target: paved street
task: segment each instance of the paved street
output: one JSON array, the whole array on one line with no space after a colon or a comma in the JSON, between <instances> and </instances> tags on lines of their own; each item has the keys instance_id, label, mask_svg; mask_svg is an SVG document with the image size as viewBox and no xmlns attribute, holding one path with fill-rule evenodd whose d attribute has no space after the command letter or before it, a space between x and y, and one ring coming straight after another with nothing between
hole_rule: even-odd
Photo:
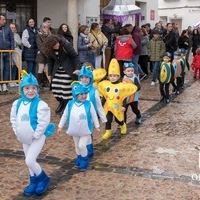
<instances>
[{"instance_id":1,"label":"paved street","mask_svg":"<svg viewBox=\"0 0 200 200\"><path fill-rule=\"evenodd\" d=\"M34 196L30 197L25 197L22 193L25 186L27 186L29 176L27 168L24 162L24 157L21 145L17 140L12 131L9 119L10 110L12 102L18 97L16 91L12 91L7 94L0 94L0 133L1 137L0 144L0 200L26 200L33 199L56 200L167 200L200 200L200 170L199 166L200 136L200 80L193 80L192 71L189 71L186 76L185 84L185 88L178 97L172 93L172 101L168 106L159 101L160 97L159 93L158 86L150 86L151 78L141 81L142 88L140 94L141 99L139 105L143 118L143 122L139 127L134 124L135 117L129 110L128 115L128 134L120 137L119 130L116 125L113 128L113 135L111 139L107 141L102 141L101 137L103 133L104 126L103 124L101 133L94 133L94 140L95 154L91 160L89 168L86 172L80 172L74 167L75 155L74 145L71 137L67 136L64 130L62 134L56 134L47 141L43 150L39 158L39 162L45 170L50 176L52 181L48 191L43 195L39 197ZM52 121L57 125L59 121L59 116L55 115L54 111L57 105L50 91L42 91L41 96L49 105L52 109Z\"/></svg>"}]
</instances>

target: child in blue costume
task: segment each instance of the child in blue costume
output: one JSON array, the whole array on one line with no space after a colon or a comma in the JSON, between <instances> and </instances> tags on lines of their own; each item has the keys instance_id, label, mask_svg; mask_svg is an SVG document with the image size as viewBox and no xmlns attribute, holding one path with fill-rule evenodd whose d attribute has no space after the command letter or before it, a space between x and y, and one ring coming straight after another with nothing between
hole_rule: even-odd
<instances>
[{"instance_id":1,"label":"child in blue costume","mask_svg":"<svg viewBox=\"0 0 200 200\"><path fill-rule=\"evenodd\" d=\"M123 68L124 77L123 78L123 82L127 83L131 83L137 86L137 90L134 94L127 98L127 102L125 107L126 109L124 113L124 120L126 123L127 119L127 111L129 106L131 106L132 111L135 113L136 117L135 125L136 124L141 124L142 122L141 114L139 108L138 110L139 93L138 91L141 89L140 81L138 77L134 72L134 64L130 62L130 63L125 62Z\"/></svg>"},{"instance_id":2,"label":"child in blue costume","mask_svg":"<svg viewBox=\"0 0 200 200\"><path fill-rule=\"evenodd\" d=\"M95 109L95 110L103 123L107 122L107 120L103 107L101 103L101 100L99 96L99 93L96 87L93 86L94 79L93 78L93 74L91 68L85 65L84 65L79 72L78 79L88 90L87 100L89 100L92 102ZM87 144L88 154L89 157L93 155L93 148L92 139L92 135L91 133L91 137Z\"/></svg>"},{"instance_id":3,"label":"child in blue costume","mask_svg":"<svg viewBox=\"0 0 200 200\"><path fill-rule=\"evenodd\" d=\"M90 140L93 129L93 123L95 127L97 132L100 132L98 118L94 107L91 101L86 100L87 98L88 89L81 84L80 82L76 81L75 80L72 84L72 90L73 100L69 101L66 107L59 123L57 132L60 133L65 124L67 123L67 128L66 133L69 135L73 136L73 139L75 144L75 148L77 156L75 165L78 166L80 171L84 171L87 169L89 162L88 152L87 147L88 141Z\"/></svg>"},{"instance_id":4,"label":"child in blue costume","mask_svg":"<svg viewBox=\"0 0 200 200\"><path fill-rule=\"evenodd\" d=\"M18 139L22 144L25 155L25 162L28 167L30 175L30 184L24 190L24 195L40 195L45 192L50 183L50 178L49 178L36 160L42 149L45 143L47 137L54 133L55 128L54 124L49 123L50 121L50 109L48 105L43 101L39 98L38 89L38 83L35 77L31 73L23 76L20 85L20 92L21 98L17 100L13 103L10 116L10 120L12 125L13 130Z\"/></svg>"}]
</instances>

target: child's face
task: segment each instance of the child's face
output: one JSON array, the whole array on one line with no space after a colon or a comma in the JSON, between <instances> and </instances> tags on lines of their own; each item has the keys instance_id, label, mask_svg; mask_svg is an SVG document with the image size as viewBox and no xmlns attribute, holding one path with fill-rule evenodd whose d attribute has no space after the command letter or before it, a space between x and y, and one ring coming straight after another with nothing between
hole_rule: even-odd
<instances>
[{"instance_id":1,"label":"child's face","mask_svg":"<svg viewBox=\"0 0 200 200\"><path fill-rule=\"evenodd\" d=\"M23 87L23 92L26 97L30 99L33 99L36 95L38 91L37 86L33 85L28 85Z\"/></svg>"},{"instance_id":2,"label":"child's face","mask_svg":"<svg viewBox=\"0 0 200 200\"><path fill-rule=\"evenodd\" d=\"M80 78L80 82L81 81L83 85L88 85L90 82L90 78L85 76L81 76Z\"/></svg>"},{"instance_id":3,"label":"child's face","mask_svg":"<svg viewBox=\"0 0 200 200\"><path fill-rule=\"evenodd\" d=\"M78 100L82 102L86 101L87 97L87 93L82 93L84 94L79 94L76 96Z\"/></svg>"},{"instance_id":4,"label":"child's face","mask_svg":"<svg viewBox=\"0 0 200 200\"><path fill-rule=\"evenodd\" d=\"M175 55L174 54L174 58L175 60L179 59L179 56Z\"/></svg>"},{"instance_id":5,"label":"child's face","mask_svg":"<svg viewBox=\"0 0 200 200\"><path fill-rule=\"evenodd\" d=\"M119 80L120 76L115 74L110 74L108 77L111 82L115 82Z\"/></svg>"},{"instance_id":6,"label":"child's face","mask_svg":"<svg viewBox=\"0 0 200 200\"><path fill-rule=\"evenodd\" d=\"M160 35L158 34L153 34L153 37L156 39L160 37Z\"/></svg>"},{"instance_id":7,"label":"child's face","mask_svg":"<svg viewBox=\"0 0 200 200\"><path fill-rule=\"evenodd\" d=\"M127 68L123 71L126 76L131 77L134 75L134 68L130 67Z\"/></svg>"},{"instance_id":8,"label":"child's face","mask_svg":"<svg viewBox=\"0 0 200 200\"><path fill-rule=\"evenodd\" d=\"M164 56L163 58L164 62L169 62L170 60L171 59L167 56Z\"/></svg>"}]
</instances>

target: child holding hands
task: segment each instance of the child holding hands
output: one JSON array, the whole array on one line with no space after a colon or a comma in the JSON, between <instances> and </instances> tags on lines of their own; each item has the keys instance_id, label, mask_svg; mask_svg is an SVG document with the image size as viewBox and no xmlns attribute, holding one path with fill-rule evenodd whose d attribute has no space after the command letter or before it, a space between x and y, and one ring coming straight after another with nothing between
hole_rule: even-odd
<instances>
[{"instance_id":1,"label":"child holding hands","mask_svg":"<svg viewBox=\"0 0 200 200\"><path fill-rule=\"evenodd\" d=\"M126 109L124 113L124 119L126 123L127 115L127 110L130 105L132 110L135 114L136 115L136 119L135 124L141 124L142 122L141 114L139 108L138 110L139 93L138 91L142 88L141 87L140 82L138 77L134 72L134 64L130 62L131 63L124 63L123 70L124 70L123 73L124 73L123 82L127 83L131 83L137 86L137 91L129 97L127 98Z\"/></svg>"},{"instance_id":2,"label":"child holding hands","mask_svg":"<svg viewBox=\"0 0 200 200\"><path fill-rule=\"evenodd\" d=\"M89 100L92 102L96 112L103 123L107 122L106 116L104 110L102 106L100 97L97 88L93 86L94 81L93 74L93 73L90 66L88 66L84 65L79 72L78 79L81 83L82 84L88 89L87 100ZM93 154L93 146L92 139L92 135L91 133L91 138L88 142L87 147L88 151L88 155L90 158Z\"/></svg>"},{"instance_id":3,"label":"child holding hands","mask_svg":"<svg viewBox=\"0 0 200 200\"><path fill-rule=\"evenodd\" d=\"M69 135L73 136L74 143L77 156L75 165L78 166L80 171L84 171L87 169L89 162L88 152L87 147L88 141L90 140L93 129L93 123L95 127L97 132L100 132L100 127L97 115L93 105L91 101L86 100L87 98L88 93L88 89L78 81L74 81L72 84L72 90L73 100L69 101L66 107L59 123L57 132L61 134L61 130L67 122L67 128L66 133Z\"/></svg>"},{"instance_id":4,"label":"child holding hands","mask_svg":"<svg viewBox=\"0 0 200 200\"><path fill-rule=\"evenodd\" d=\"M104 136L103 134L102 139L109 139L111 136L111 125L113 120L113 116L114 116L115 120L120 126L121 134L125 134L127 133L127 129L126 124L124 120L124 112L126 108L126 102L125 98L129 96L134 93L137 89L138 88L134 85L129 83L122 83L120 77L121 77L120 73L120 69L118 61L114 58L110 62L108 70L108 80L101 81L98 85L98 89L102 96L103 96L102 101L107 119Z\"/></svg>"}]
</instances>

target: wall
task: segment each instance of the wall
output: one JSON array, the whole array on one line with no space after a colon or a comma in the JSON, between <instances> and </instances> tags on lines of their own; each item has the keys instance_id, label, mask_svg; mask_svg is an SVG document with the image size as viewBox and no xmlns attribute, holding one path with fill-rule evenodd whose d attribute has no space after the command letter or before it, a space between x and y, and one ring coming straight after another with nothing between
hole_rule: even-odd
<instances>
[{"instance_id":1,"label":"wall","mask_svg":"<svg viewBox=\"0 0 200 200\"><path fill-rule=\"evenodd\" d=\"M158 13L161 18L163 16L167 18L167 22L170 22L174 20L182 20L182 26L181 24L182 29L186 29L188 26L192 26L200 21L200 13L199 0L176 0L172 1L168 0L159 0L159 9Z\"/></svg>"},{"instance_id":2,"label":"wall","mask_svg":"<svg viewBox=\"0 0 200 200\"><path fill-rule=\"evenodd\" d=\"M38 0L37 5L37 9L38 17L37 15L38 24L38 28L40 24L41 24L44 17L50 17L51 19L52 25L50 25L54 28L58 28L62 23L67 23L67 0Z\"/></svg>"},{"instance_id":3,"label":"wall","mask_svg":"<svg viewBox=\"0 0 200 200\"><path fill-rule=\"evenodd\" d=\"M100 4L100 0L79 0L78 3L78 7L79 23L82 24L87 24L86 18L88 17L95 18L93 19L98 18L97 24L98 22L99 24L100 16L100 10L99 6Z\"/></svg>"}]
</instances>

